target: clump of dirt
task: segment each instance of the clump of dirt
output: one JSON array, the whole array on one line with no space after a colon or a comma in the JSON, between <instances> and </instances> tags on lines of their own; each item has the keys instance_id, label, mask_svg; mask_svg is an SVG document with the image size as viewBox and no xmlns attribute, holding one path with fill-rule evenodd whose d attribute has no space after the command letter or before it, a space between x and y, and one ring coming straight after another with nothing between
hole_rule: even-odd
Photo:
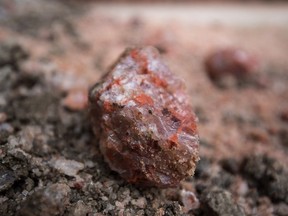
<instances>
[{"instance_id":1,"label":"clump of dirt","mask_svg":"<svg viewBox=\"0 0 288 216\"><path fill-rule=\"evenodd\" d=\"M261 155L261 156L246 158L243 163L243 168L242 168L244 176L249 179L249 183L250 183L256 187L259 193L269 196L272 202L284 202L288 203L288 175L287 170L284 170L283 166L277 161L266 156Z\"/></svg>"},{"instance_id":2,"label":"clump of dirt","mask_svg":"<svg viewBox=\"0 0 288 216\"><path fill-rule=\"evenodd\" d=\"M230 215L241 216L245 215L244 211L236 204L233 201L231 193L222 189L213 188L204 192L201 198L202 205L204 205L200 208L203 210L205 215Z\"/></svg>"}]
</instances>

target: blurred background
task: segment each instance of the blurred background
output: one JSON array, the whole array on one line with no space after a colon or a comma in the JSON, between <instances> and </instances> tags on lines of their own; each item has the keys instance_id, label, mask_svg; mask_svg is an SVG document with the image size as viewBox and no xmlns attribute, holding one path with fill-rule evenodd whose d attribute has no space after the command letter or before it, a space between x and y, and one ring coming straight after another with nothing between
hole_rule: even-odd
<instances>
[{"instance_id":1,"label":"blurred background","mask_svg":"<svg viewBox=\"0 0 288 216\"><path fill-rule=\"evenodd\" d=\"M273 127L282 127L277 116L287 109L288 25L288 1L265 0L261 1L215 1L145 1L88 1L16 0L0 0L0 39L4 44L8 41L15 41L29 51L30 60L22 66L27 71L41 71L47 74L53 73L53 83L70 94L66 102L71 109L84 109L86 102L87 89L107 71L109 67L127 47L152 45L157 48L172 71L186 81L192 104L199 117L199 131L206 143L213 142L217 150L203 147L202 154L221 158L235 152L237 158L251 151L269 152L287 160L283 151L270 151L282 145L276 139L270 140L268 132ZM249 125L239 128L239 118ZM256 143L250 136L258 136ZM262 145L262 141L270 144Z\"/></svg>"}]
</instances>

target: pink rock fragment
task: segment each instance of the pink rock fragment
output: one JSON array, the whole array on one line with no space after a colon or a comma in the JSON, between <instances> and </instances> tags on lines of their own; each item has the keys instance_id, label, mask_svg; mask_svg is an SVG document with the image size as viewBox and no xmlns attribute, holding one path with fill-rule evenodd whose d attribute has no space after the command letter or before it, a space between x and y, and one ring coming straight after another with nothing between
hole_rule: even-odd
<instances>
[{"instance_id":1,"label":"pink rock fragment","mask_svg":"<svg viewBox=\"0 0 288 216\"><path fill-rule=\"evenodd\" d=\"M93 129L100 143L100 149L111 168L116 171L125 179L129 182L144 186L170 187L175 186L183 179L194 174L196 164L199 159L199 143L196 124L196 117L189 103L189 99L185 91L183 82L174 76L166 66L162 63L157 50L151 47L146 47L141 49L136 48L126 50L109 72L104 76L102 80L91 89L89 95L89 108Z\"/></svg>"},{"instance_id":2,"label":"pink rock fragment","mask_svg":"<svg viewBox=\"0 0 288 216\"><path fill-rule=\"evenodd\" d=\"M213 52L205 59L205 67L207 72L210 79L214 81L218 81L227 77L232 77L237 80L241 80L249 78L259 67L259 63L256 56L244 50L236 48L226 48L224 49L220 49Z\"/></svg>"},{"instance_id":3,"label":"pink rock fragment","mask_svg":"<svg viewBox=\"0 0 288 216\"><path fill-rule=\"evenodd\" d=\"M67 96L65 97L63 101L63 105L67 108L74 111L80 111L86 108L87 107L88 99L88 94L86 90L77 90L69 92Z\"/></svg>"}]
</instances>

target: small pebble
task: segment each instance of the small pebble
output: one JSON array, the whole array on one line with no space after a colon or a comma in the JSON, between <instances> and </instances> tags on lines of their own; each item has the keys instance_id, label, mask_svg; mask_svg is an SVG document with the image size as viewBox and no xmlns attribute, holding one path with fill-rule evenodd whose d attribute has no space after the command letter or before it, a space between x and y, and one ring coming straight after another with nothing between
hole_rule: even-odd
<instances>
[{"instance_id":1,"label":"small pebble","mask_svg":"<svg viewBox=\"0 0 288 216\"><path fill-rule=\"evenodd\" d=\"M37 191L30 195L22 204L16 215L19 216L50 216L63 215L65 208L69 203L69 197L70 189L67 185L63 184L53 184Z\"/></svg>"},{"instance_id":2,"label":"small pebble","mask_svg":"<svg viewBox=\"0 0 288 216\"><path fill-rule=\"evenodd\" d=\"M73 91L69 92L67 96L65 97L63 101L63 105L70 110L75 111L79 111L83 110L87 107L88 99L88 95L87 91L83 91L77 90L79 91Z\"/></svg>"},{"instance_id":3,"label":"small pebble","mask_svg":"<svg viewBox=\"0 0 288 216\"><path fill-rule=\"evenodd\" d=\"M100 149L106 160L112 169L116 171L125 179L129 182L143 186L172 187L178 185L181 180L189 176L193 176L199 157L199 141L196 122L196 116L192 111L183 81L176 77L161 60L159 53L154 47L146 47L140 48L127 49L110 71L105 75L101 81L93 86L89 93L89 108L93 129L98 139L100 139Z\"/></svg>"},{"instance_id":4,"label":"small pebble","mask_svg":"<svg viewBox=\"0 0 288 216\"><path fill-rule=\"evenodd\" d=\"M4 191L11 187L15 181L16 179L16 178L13 171L7 170L4 170L0 171L0 192Z\"/></svg>"},{"instance_id":5,"label":"small pebble","mask_svg":"<svg viewBox=\"0 0 288 216\"><path fill-rule=\"evenodd\" d=\"M199 207L200 203L198 199L194 193L193 192L182 189L180 193L181 200L184 206L183 210L186 214L187 213L192 210L197 209Z\"/></svg>"},{"instance_id":6,"label":"small pebble","mask_svg":"<svg viewBox=\"0 0 288 216\"><path fill-rule=\"evenodd\" d=\"M92 210L90 206L85 205L85 203L81 200L79 200L71 209L69 213L69 215L78 216L83 216L88 215L91 211L92 213Z\"/></svg>"},{"instance_id":7,"label":"small pebble","mask_svg":"<svg viewBox=\"0 0 288 216\"><path fill-rule=\"evenodd\" d=\"M143 209L143 207L144 209L147 203L146 199L143 197L141 197L136 200L132 200L131 203L131 204Z\"/></svg>"},{"instance_id":8,"label":"small pebble","mask_svg":"<svg viewBox=\"0 0 288 216\"><path fill-rule=\"evenodd\" d=\"M225 85L229 82L235 82L242 81L248 79L252 74L258 70L259 64L257 58L253 55L244 50L238 48L234 48L230 47L231 48L226 48L217 50L213 52L205 59L205 63L206 71L209 77L212 81L216 83L220 83Z\"/></svg>"},{"instance_id":9,"label":"small pebble","mask_svg":"<svg viewBox=\"0 0 288 216\"><path fill-rule=\"evenodd\" d=\"M52 158L49 163L52 167L56 169L62 173L69 176L76 176L79 171L83 169L84 169L84 164L80 162L78 162L74 160L68 160L64 158Z\"/></svg>"},{"instance_id":10,"label":"small pebble","mask_svg":"<svg viewBox=\"0 0 288 216\"><path fill-rule=\"evenodd\" d=\"M201 202L202 206L201 207L206 214L204 215L222 216L226 216L230 215L237 216L245 216L245 214L243 210L233 201L231 193L225 190L214 188L215 189L208 190L203 194L201 198Z\"/></svg>"}]
</instances>

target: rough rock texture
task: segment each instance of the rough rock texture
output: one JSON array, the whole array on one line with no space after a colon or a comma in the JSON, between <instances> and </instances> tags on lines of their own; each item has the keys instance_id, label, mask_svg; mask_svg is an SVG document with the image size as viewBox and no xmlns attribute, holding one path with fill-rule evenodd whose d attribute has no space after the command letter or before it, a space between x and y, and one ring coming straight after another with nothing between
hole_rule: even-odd
<instances>
[{"instance_id":1,"label":"rough rock texture","mask_svg":"<svg viewBox=\"0 0 288 216\"><path fill-rule=\"evenodd\" d=\"M188 98L184 91L184 87L183 82L175 77L161 61L157 50L151 47L147 47L142 49L129 49L124 53L113 67L111 71L105 75L102 81L98 83L91 89L89 97L90 103L90 110L94 131L100 139L100 148L111 168L116 171L129 182L138 184L144 186L152 186L165 187L176 186L183 178L193 175L195 170L196 164L199 159L198 152L199 145L196 124L196 118L188 102Z\"/></svg>"}]
</instances>

